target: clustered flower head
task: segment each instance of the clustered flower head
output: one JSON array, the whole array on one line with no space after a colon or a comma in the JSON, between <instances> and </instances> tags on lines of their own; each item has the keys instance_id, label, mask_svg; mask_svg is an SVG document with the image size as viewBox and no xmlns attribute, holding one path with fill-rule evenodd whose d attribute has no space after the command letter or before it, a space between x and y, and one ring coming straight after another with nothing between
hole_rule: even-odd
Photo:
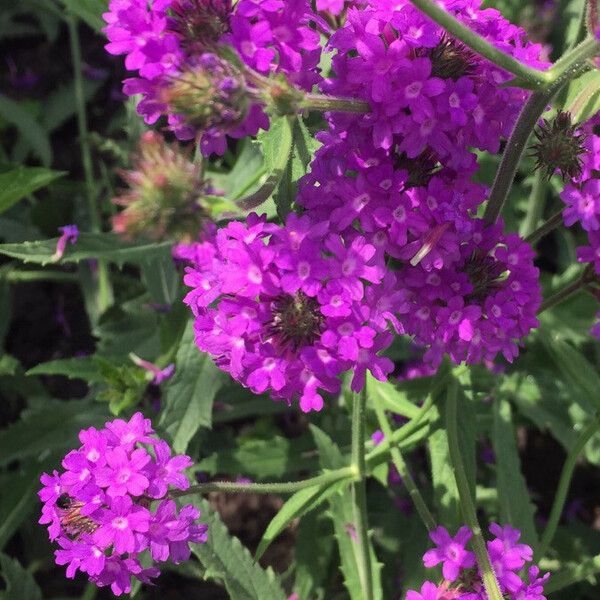
<instances>
[{"instance_id":1,"label":"clustered flower head","mask_svg":"<svg viewBox=\"0 0 600 600\"><path fill-rule=\"evenodd\" d=\"M180 139L199 139L204 155L214 153L223 154L226 148L226 136L237 138L253 135L269 126L257 89L266 84L265 77L284 74L290 82L307 90L320 79L317 68L321 52L318 33L309 24L311 14L308 0L239 0L233 9L229 0L111 0L104 18L107 23L105 31L110 43L105 47L112 54L126 54L125 65L128 70L137 71L138 76L124 80L124 92L130 96L141 94L138 111L150 125L166 115L170 127ZM284 85L278 80L277 91Z\"/></svg>"},{"instance_id":2,"label":"clustered flower head","mask_svg":"<svg viewBox=\"0 0 600 600\"><path fill-rule=\"evenodd\" d=\"M175 145L166 143L162 137L155 132L147 131L141 137L137 154L133 157L133 169L119 173L129 187L113 200L115 204L124 208L112 218L113 231L129 239L144 236L159 240L169 237L179 240L190 240L196 237L198 231L209 218L208 198L216 193L209 182L203 178L201 165L190 161L189 152L182 151Z\"/></svg>"},{"instance_id":3,"label":"clustered flower head","mask_svg":"<svg viewBox=\"0 0 600 600\"><path fill-rule=\"evenodd\" d=\"M436 547L426 552L422 558L425 568L433 568L441 565L443 580L438 584L428 581L424 583L419 591L409 590L405 600L488 600L481 577L476 565L475 554L466 547L472 535L471 529L463 525L453 538L444 527L439 526L429 535ZM550 574L540 577L539 567L532 565L528 567L526 579L522 579L521 572L532 560L533 552L529 546L519 542L521 532L509 525L502 526L494 523L490 526L490 532L494 537L486 543L491 565L497 579L501 592L506 600L547 600L543 593L543 587Z\"/></svg>"},{"instance_id":4,"label":"clustered flower head","mask_svg":"<svg viewBox=\"0 0 600 600\"><path fill-rule=\"evenodd\" d=\"M191 458L181 455L171 456L171 450L166 442L155 437L149 420L136 412L129 421L117 419L107 423L104 429L89 428L80 432L81 447L68 453L62 461L63 471L40 476L43 487L38 494L43 503L41 523L48 526L49 537L61 547L54 554L59 565L67 565L67 576L73 578L78 570L86 574L99 587L109 586L115 595L130 592L132 576L143 582L149 582L160 573L156 566L142 567L143 553L147 554L155 564L170 559L176 564L190 557L189 543L203 543L208 538L206 525L196 523L201 513L191 504L178 510L175 501L169 497L169 486L179 490L186 490L190 485L182 471L192 465Z\"/></svg>"}]
</instances>

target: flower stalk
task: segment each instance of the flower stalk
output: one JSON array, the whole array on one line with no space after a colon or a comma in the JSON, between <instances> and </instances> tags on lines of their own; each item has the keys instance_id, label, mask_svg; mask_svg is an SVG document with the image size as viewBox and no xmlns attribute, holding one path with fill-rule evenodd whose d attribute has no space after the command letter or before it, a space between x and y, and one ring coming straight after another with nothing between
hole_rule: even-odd
<instances>
[{"instance_id":1,"label":"flower stalk","mask_svg":"<svg viewBox=\"0 0 600 600\"><path fill-rule=\"evenodd\" d=\"M563 302L584 288L590 283L596 279L596 276L593 269L593 265L588 265L579 278L570 284L566 286L549 297L541 303L538 313L539 314Z\"/></svg>"}]
</instances>

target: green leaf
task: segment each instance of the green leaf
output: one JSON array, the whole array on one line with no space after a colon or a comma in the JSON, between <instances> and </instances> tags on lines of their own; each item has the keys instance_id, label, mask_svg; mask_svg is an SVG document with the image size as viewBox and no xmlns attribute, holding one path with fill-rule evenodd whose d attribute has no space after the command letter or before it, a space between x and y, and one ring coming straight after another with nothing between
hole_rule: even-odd
<instances>
[{"instance_id":1,"label":"green leaf","mask_svg":"<svg viewBox=\"0 0 600 600\"><path fill-rule=\"evenodd\" d=\"M244 210L251 210L256 208L268 199L277 189L284 174L291 155L293 139L292 131L294 118L290 117L277 117L271 121L269 130L260 134L258 138L262 148L267 175L266 179L257 191L237 201L237 205Z\"/></svg>"},{"instance_id":2,"label":"green leaf","mask_svg":"<svg viewBox=\"0 0 600 600\"><path fill-rule=\"evenodd\" d=\"M212 509L207 501L202 499L194 503L200 508L202 513L201 520L208 525L208 538L206 543L192 545L192 551L202 565L204 579L212 579L224 585L228 592L231 600L285 600L286 596L276 576L271 569L262 569L238 539L230 535L217 513Z\"/></svg>"},{"instance_id":3,"label":"green leaf","mask_svg":"<svg viewBox=\"0 0 600 600\"><path fill-rule=\"evenodd\" d=\"M17 128L21 136L28 144L30 148L40 159L44 166L49 166L52 161L52 151L48 135L45 130L35 118L18 103L11 99L5 96L0 94L0 116Z\"/></svg>"},{"instance_id":4,"label":"green leaf","mask_svg":"<svg viewBox=\"0 0 600 600\"><path fill-rule=\"evenodd\" d=\"M301 490L292 495L284 504L269 524L260 542L255 554L255 557L258 561L272 542L294 519L299 518L313 510L334 494L343 492L349 482L347 481L343 481L321 486L315 486Z\"/></svg>"},{"instance_id":5,"label":"green leaf","mask_svg":"<svg viewBox=\"0 0 600 600\"><path fill-rule=\"evenodd\" d=\"M600 396L598 392L600 388L600 377L596 370L582 354L571 345L555 336L550 335L540 330L538 332L539 338L556 366L570 384L574 385L574 392L578 392L578 398L582 404L590 413L600 410Z\"/></svg>"},{"instance_id":6,"label":"green leaf","mask_svg":"<svg viewBox=\"0 0 600 600\"><path fill-rule=\"evenodd\" d=\"M332 521L340 555L340 567L344 577L344 582L352 600L362 600L361 585L358 575L359 571L356 555L357 547L354 538L354 512L351 493L333 494L329 499L329 509L328 513ZM319 457L322 469L336 469L344 466L347 462L331 438L324 432L314 425L309 425L319 452ZM372 543L369 543L369 549L373 571L373 588L374 600L381 600L383 596L381 580L381 571L382 565L377 560Z\"/></svg>"},{"instance_id":7,"label":"green leaf","mask_svg":"<svg viewBox=\"0 0 600 600\"><path fill-rule=\"evenodd\" d=\"M26 375L30 376L39 375L60 375L65 376L71 379L81 379L87 382L92 383L104 382L104 378L94 357L83 357L77 358L62 359L39 364L27 371Z\"/></svg>"},{"instance_id":8,"label":"green leaf","mask_svg":"<svg viewBox=\"0 0 600 600\"><path fill-rule=\"evenodd\" d=\"M319 144L307 129L307 128L301 115L294 122L292 135L293 137L291 154L288 161L283 175L274 197L278 215L283 222L291 210L297 194L297 183L300 178L306 174L308 164L310 163Z\"/></svg>"},{"instance_id":9,"label":"green leaf","mask_svg":"<svg viewBox=\"0 0 600 600\"><path fill-rule=\"evenodd\" d=\"M508 523L522 531L523 541L536 549L538 542L538 538L534 523L535 507L531 504L526 482L522 474L512 419L512 412L510 403L506 400L495 400L494 405L493 444L496 459L497 484L500 507L500 515L502 523Z\"/></svg>"},{"instance_id":10,"label":"green leaf","mask_svg":"<svg viewBox=\"0 0 600 600\"><path fill-rule=\"evenodd\" d=\"M571 83L564 106L564 110L571 113L573 123L581 123L586 121L600 111L600 72L594 70L585 74Z\"/></svg>"},{"instance_id":11,"label":"green leaf","mask_svg":"<svg viewBox=\"0 0 600 600\"><path fill-rule=\"evenodd\" d=\"M170 252L166 252L161 256L144 261L141 268L144 281L153 303L161 305L172 305L178 297L180 278Z\"/></svg>"},{"instance_id":12,"label":"green leaf","mask_svg":"<svg viewBox=\"0 0 600 600\"><path fill-rule=\"evenodd\" d=\"M37 409L25 411L21 420L0 431L0 465L5 465L17 459L42 456L50 450L69 449L76 445L79 431L83 428L94 426L100 426L105 420L106 411L99 405L92 404L88 402L72 400L68 402L53 400L44 400Z\"/></svg>"},{"instance_id":13,"label":"green leaf","mask_svg":"<svg viewBox=\"0 0 600 600\"><path fill-rule=\"evenodd\" d=\"M177 353L175 374L166 386L163 411L160 424L172 438L174 450L178 453L184 453L191 439L201 427L211 428L212 424L212 411L214 398L219 389L226 383L227 377L212 361L211 357L197 348L194 342L193 322L189 322Z\"/></svg>"},{"instance_id":14,"label":"green leaf","mask_svg":"<svg viewBox=\"0 0 600 600\"><path fill-rule=\"evenodd\" d=\"M5 600L42 600L42 593L31 573L22 567L18 561L0 552L0 566L2 576L6 583L6 590L0 593L0 599Z\"/></svg>"},{"instance_id":15,"label":"green leaf","mask_svg":"<svg viewBox=\"0 0 600 600\"><path fill-rule=\"evenodd\" d=\"M100 33L102 29L106 24L102 18L102 14L107 11L108 3L106 0L60 0L61 3L72 13L81 19L96 32Z\"/></svg>"},{"instance_id":16,"label":"green leaf","mask_svg":"<svg viewBox=\"0 0 600 600\"><path fill-rule=\"evenodd\" d=\"M294 554L295 574L294 590L298 595L300 600L323 600L326 596L322 586L331 571L330 565L333 552L333 533L330 521L322 512L311 512L303 517L298 527Z\"/></svg>"},{"instance_id":17,"label":"green leaf","mask_svg":"<svg viewBox=\"0 0 600 600\"><path fill-rule=\"evenodd\" d=\"M369 401L379 403L387 410L411 419L418 415L420 411L419 407L412 403L408 398L408 392L404 389L398 389L394 384L389 381L382 382L376 379L369 373L368 376Z\"/></svg>"},{"instance_id":18,"label":"green leaf","mask_svg":"<svg viewBox=\"0 0 600 600\"><path fill-rule=\"evenodd\" d=\"M100 258L121 265L125 263L139 264L156 257L164 256L165 252L170 252L171 242L132 244L124 242L114 235L109 233L81 233L76 243L72 245L68 244L60 263L75 263L83 260ZM26 262L44 265L52 263L58 238L45 240L24 242L19 244L0 244L0 253Z\"/></svg>"},{"instance_id":19,"label":"green leaf","mask_svg":"<svg viewBox=\"0 0 600 600\"><path fill-rule=\"evenodd\" d=\"M52 132L57 129L62 125L70 118L76 114L75 90L73 80L68 83L58 86L48 97L44 99L44 109L41 119L42 124L47 131ZM91 80L86 78L83 80L84 98L87 101L91 100L103 84L103 81Z\"/></svg>"},{"instance_id":20,"label":"green leaf","mask_svg":"<svg viewBox=\"0 0 600 600\"><path fill-rule=\"evenodd\" d=\"M39 189L44 187L56 179L65 175L65 172L55 171L43 168L30 168L21 166L17 168L0 174L0 214L23 198Z\"/></svg>"}]
</instances>

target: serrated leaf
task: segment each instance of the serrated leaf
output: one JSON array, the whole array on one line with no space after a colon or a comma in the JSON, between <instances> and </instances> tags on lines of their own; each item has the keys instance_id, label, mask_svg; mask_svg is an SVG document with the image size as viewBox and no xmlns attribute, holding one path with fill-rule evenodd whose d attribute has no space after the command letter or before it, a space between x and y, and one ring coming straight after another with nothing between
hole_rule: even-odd
<instances>
[{"instance_id":1,"label":"serrated leaf","mask_svg":"<svg viewBox=\"0 0 600 600\"><path fill-rule=\"evenodd\" d=\"M274 197L277 213L280 218L283 222L291 210L293 202L295 201L297 193L297 183L300 178L306 174L307 166L311 161L317 148L320 145L310 133L307 128L302 117L300 115L294 122L292 134L292 146L291 153L281 180Z\"/></svg>"},{"instance_id":2,"label":"serrated leaf","mask_svg":"<svg viewBox=\"0 0 600 600\"><path fill-rule=\"evenodd\" d=\"M0 214L23 198L39 189L44 187L56 179L65 175L65 172L49 170L44 168L26 167L22 166L0 174Z\"/></svg>"},{"instance_id":3,"label":"serrated leaf","mask_svg":"<svg viewBox=\"0 0 600 600\"><path fill-rule=\"evenodd\" d=\"M36 119L17 102L5 96L0 94L0 116L17 128L23 139L27 141L29 147L40 159L43 165L47 167L52 161L52 151L48 135L45 130Z\"/></svg>"},{"instance_id":4,"label":"serrated leaf","mask_svg":"<svg viewBox=\"0 0 600 600\"><path fill-rule=\"evenodd\" d=\"M202 565L205 579L212 579L224 585L228 592L231 600L285 600L286 596L276 576L271 569L262 569L238 539L230 535L226 527L207 501L202 499L194 502L201 510L201 521L208 524L208 538L206 544L192 544L192 551Z\"/></svg>"},{"instance_id":5,"label":"serrated leaf","mask_svg":"<svg viewBox=\"0 0 600 600\"><path fill-rule=\"evenodd\" d=\"M496 458L497 487L500 506L501 522L508 523L521 530L523 541L536 549L538 542L538 538L534 523L535 507L531 504L527 486L521 470L521 466L516 443L515 431L512 421L512 412L510 403L506 400L496 400L494 404L493 445Z\"/></svg>"},{"instance_id":6,"label":"serrated leaf","mask_svg":"<svg viewBox=\"0 0 600 600\"><path fill-rule=\"evenodd\" d=\"M237 205L244 210L251 210L256 208L268 199L276 190L285 172L291 154L293 139L292 131L294 118L285 116L272 119L268 132L261 132L259 139L262 148L267 176L265 181L256 192L238 200Z\"/></svg>"},{"instance_id":7,"label":"serrated leaf","mask_svg":"<svg viewBox=\"0 0 600 600\"><path fill-rule=\"evenodd\" d=\"M316 486L300 490L291 496L284 504L269 524L260 542L255 554L255 557L258 561L272 542L294 519L299 518L313 510L319 506L332 495L343 491L350 481L339 481L323 486Z\"/></svg>"},{"instance_id":8,"label":"serrated leaf","mask_svg":"<svg viewBox=\"0 0 600 600\"><path fill-rule=\"evenodd\" d=\"M5 600L41 600L42 596L41 591L30 572L23 568L17 560L11 558L5 554L0 553L0 566L2 577L6 583L6 590L0 593L0 599Z\"/></svg>"},{"instance_id":9,"label":"serrated leaf","mask_svg":"<svg viewBox=\"0 0 600 600\"><path fill-rule=\"evenodd\" d=\"M39 409L25 411L20 420L0 431L0 465L5 465L17 459L42 456L52 450L69 449L77 445L77 436L81 429L92 426L100 426L105 420L105 412L101 406L84 401L74 401L64 402L56 400L45 400Z\"/></svg>"},{"instance_id":10,"label":"serrated leaf","mask_svg":"<svg viewBox=\"0 0 600 600\"><path fill-rule=\"evenodd\" d=\"M195 346L193 324L190 320L182 338L175 362L176 366L175 374L166 386L163 411L160 423L170 436L173 442L173 448L178 453L184 453L191 439L201 427L211 428L213 403L217 391L228 381L225 373L216 367L209 355L201 351Z\"/></svg>"},{"instance_id":11,"label":"serrated leaf","mask_svg":"<svg viewBox=\"0 0 600 600\"><path fill-rule=\"evenodd\" d=\"M90 383L105 381L101 373L97 363L93 357L82 357L80 358L74 358L51 361L39 364L27 371L26 375L30 376L39 375L60 375L65 376L71 379L81 379Z\"/></svg>"},{"instance_id":12,"label":"serrated leaf","mask_svg":"<svg viewBox=\"0 0 600 600\"><path fill-rule=\"evenodd\" d=\"M83 260L100 258L121 265L125 263L139 264L156 257L164 256L165 252L170 252L171 242L132 244L124 242L114 235L109 233L81 233L76 243L72 245L68 244L60 263L76 263ZM23 262L44 265L52 263L58 238L45 240L24 242L19 244L0 244L0 253L23 261Z\"/></svg>"},{"instance_id":13,"label":"serrated leaf","mask_svg":"<svg viewBox=\"0 0 600 600\"><path fill-rule=\"evenodd\" d=\"M420 408L408 400L408 392L404 389L398 389L394 384L389 381L382 382L376 379L369 373L367 385L369 390L369 401L379 403L387 410L411 419L420 413Z\"/></svg>"}]
</instances>

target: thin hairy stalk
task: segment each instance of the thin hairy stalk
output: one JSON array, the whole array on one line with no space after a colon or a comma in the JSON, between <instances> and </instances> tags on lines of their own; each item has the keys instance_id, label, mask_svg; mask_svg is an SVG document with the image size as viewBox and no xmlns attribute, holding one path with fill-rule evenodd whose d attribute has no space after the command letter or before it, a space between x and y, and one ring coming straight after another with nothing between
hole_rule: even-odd
<instances>
[{"instance_id":1,"label":"thin hairy stalk","mask_svg":"<svg viewBox=\"0 0 600 600\"><path fill-rule=\"evenodd\" d=\"M529 232L524 238L527 243L533 245L548 234L560 226L563 222L563 211L562 209L553 215L539 227L533 231Z\"/></svg>"},{"instance_id":2,"label":"thin hairy stalk","mask_svg":"<svg viewBox=\"0 0 600 600\"><path fill-rule=\"evenodd\" d=\"M494 223L500 214L513 183L515 175L530 136L539 119L554 96L567 82L583 73L592 67L587 60L600 51L600 46L597 41L588 39L564 55L550 70L550 83L538 91L532 94L524 106L518 118L504 151L500 165L495 178L484 214L484 220L489 224Z\"/></svg>"},{"instance_id":3,"label":"thin hairy stalk","mask_svg":"<svg viewBox=\"0 0 600 600\"><path fill-rule=\"evenodd\" d=\"M500 67L529 83L535 88L539 88L551 80L548 71L544 71L527 66L494 46L484 38L462 23L433 0L410 0L412 4L426 14L434 21L467 46L496 65Z\"/></svg>"},{"instance_id":4,"label":"thin hairy stalk","mask_svg":"<svg viewBox=\"0 0 600 600\"><path fill-rule=\"evenodd\" d=\"M325 486L346 479L350 480L356 477L356 470L352 467L346 467L330 471L321 475L310 478L304 480L278 483L244 483L223 481L221 482L212 482L194 485L185 490L174 490L170 492L170 497L183 497L198 494L205 494L211 492L238 493L275 494L291 494L303 489L315 486Z\"/></svg>"},{"instance_id":5,"label":"thin hairy stalk","mask_svg":"<svg viewBox=\"0 0 600 600\"><path fill-rule=\"evenodd\" d=\"M301 109L312 111L326 112L328 111L335 112L368 113L371 109L369 103L364 101L354 99L337 97L318 94L307 94L301 104Z\"/></svg>"},{"instance_id":6,"label":"thin hairy stalk","mask_svg":"<svg viewBox=\"0 0 600 600\"><path fill-rule=\"evenodd\" d=\"M473 545L487 596L491 600L504 600L493 570L479 523L477 518L475 502L471 495L468 481L459 446L459 436L457 414L458 381L454 378L450 384L447 396L446 411L446 425L451 461L456 480L462 512L466 525L473 531Z\"/></svg>"},{"instance_id":7,"label":"thin hairy stalk","mask_svg":"<svg viewBox=\"0 0 600 600\"><path fill-rule=\"evenodd\" d=\"M555 293L542 302L538 311L539 314L561 303L580 291L590 283L596 279L593 269L593 265L588 265L579 278Z\"/></svg>"},{"instance_id":8,"label":"thin hairy stalk","mask_svg":"<svg viewBox=\"0 0 600 600\"><path fill-rule=\"evenodd\" d=\"M82 68L82 60L77 18L70 14L67 19L73 68L74 86L78 129L88 209L92 232L101 232L101 217L97 201L97 193L95 182L88 130L86 104L84 90ZM112 304L113 296L109 275L108 266L105 261L98 260L98 310L101 314Z\"/></svg>"},{"instance_id":9,"label":"thin hairy stalk","mask_svg":"<svg viewBox=\"0 0 600 600\"><path fill-rule=\"evenodd\" d=\"M360 394L353 394L352 427L352 447L351 451L352 465L357 473L357 479L352 486L354 522L357 537L356 546L358 551L356 555L363 600L373 600L373 582L371 558L369 547L368 530L368 522L366 488L365 431L366 386Z\"/></svg>"},{"instance_id":10,"label":"thin hairy stalk","mask_svg":"<svg viewBox=\"0 0 600 600\"><path fill-rule=\"evenodd\" d=\"M533 183L527 206L527 211L520 232L521 236L525 237L530 235L537 227L543 215L546 197L546 184L544 176L540 169L535 173Z\"/></svg>"},{"instance_id":11,"label":"thin hairy stalk","mask_svg":"<svg viewBox=\"0 0 600 600\"><path fill-rule=\"evenodd\" d=\"M554 537L560 518L562 514L577 460L592 436L600 430L600 415L593 419L583 431L571 449L564 464L548 522L542 536L538 551L538 555L541 559L545 555Z\"/></svg>"},{"instance_id":12,"label":"thin hairy stalk","mask_svg":"<svg viewBox=\"0 0 600 600\"><path fill-rule=\"evenodd\" d=\"M405 486L418 513L426 528L431 532L436 526L436 522L416 484L408 468L400 451L397 446L391 446L390 450L393 463L401 477ZM380 403L374 401L374 406L379 425L386 439L391 439L393 434L387 417Z\"/></svg>"}]
</instances>

